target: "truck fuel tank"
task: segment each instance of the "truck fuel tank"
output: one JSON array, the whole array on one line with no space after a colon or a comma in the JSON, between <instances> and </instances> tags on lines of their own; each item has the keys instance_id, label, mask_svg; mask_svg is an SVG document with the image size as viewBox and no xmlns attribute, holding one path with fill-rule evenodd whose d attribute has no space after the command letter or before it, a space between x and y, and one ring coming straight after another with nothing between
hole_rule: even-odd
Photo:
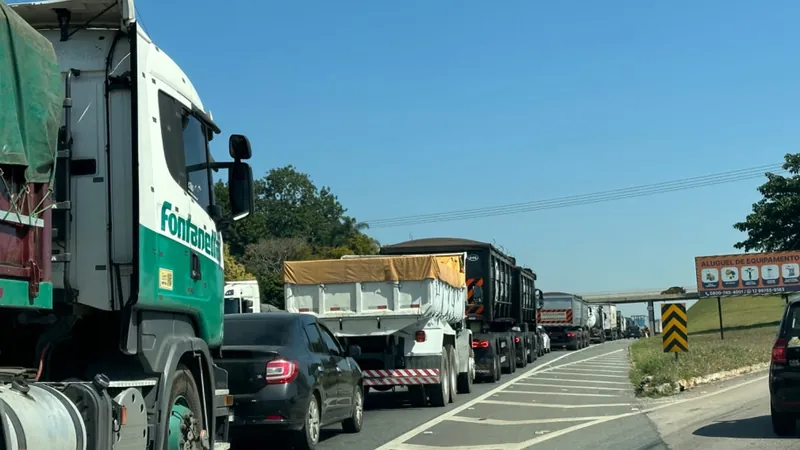
<instances>
[{"instance_id":1,"label":"truck fuel tank","mask_svg":"<svg viewBox=\"0 0 800 450\"><path fill-rule=\"evenodd\" d=\"M86 427L79 411L69 398L54 388L40 384L26 384L17 381L0 385L0 439L5 442L4 448L8 450L25 450L29 449L56 450L85 450L87 439Z\"/></svg>"}]
</instances>

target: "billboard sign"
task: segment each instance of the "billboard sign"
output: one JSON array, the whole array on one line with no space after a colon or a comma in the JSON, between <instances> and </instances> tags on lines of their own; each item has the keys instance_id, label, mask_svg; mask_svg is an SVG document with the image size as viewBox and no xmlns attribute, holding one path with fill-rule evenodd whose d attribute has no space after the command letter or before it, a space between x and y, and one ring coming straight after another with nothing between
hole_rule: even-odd
<instances>
[{"instance_id":1,"label":"billboard sign","mask_svg":"<svg viewBox=\"0 0 800 450\"><path fill-rule=\"evenodd\" d=\"M786 252L709 256L695 257L695 264L698 293L700 297L712 297L754 295L772 295L796 292L800 292L800 251Z\"/></svg>"}]
</instances>

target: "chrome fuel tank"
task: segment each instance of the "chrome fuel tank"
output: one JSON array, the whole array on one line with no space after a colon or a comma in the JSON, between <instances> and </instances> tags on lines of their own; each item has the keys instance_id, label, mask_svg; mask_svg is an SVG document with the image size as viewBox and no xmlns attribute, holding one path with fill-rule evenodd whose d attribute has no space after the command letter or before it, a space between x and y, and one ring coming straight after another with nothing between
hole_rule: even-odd
<instances>
[{"instance_id":1,"label":"chrome fuel tank","mask_svg":"<svg viewBox=\"0 0 800 450\"><path fill-rule=\"evenodd\" d=\"M40 449L45 450L86 450L86 428L77 408L64 394L49 386L41 384L30 384L8 383L0 385L0 439L5 440L5 449L10 450Z\"/></svg>"}]
</instances>

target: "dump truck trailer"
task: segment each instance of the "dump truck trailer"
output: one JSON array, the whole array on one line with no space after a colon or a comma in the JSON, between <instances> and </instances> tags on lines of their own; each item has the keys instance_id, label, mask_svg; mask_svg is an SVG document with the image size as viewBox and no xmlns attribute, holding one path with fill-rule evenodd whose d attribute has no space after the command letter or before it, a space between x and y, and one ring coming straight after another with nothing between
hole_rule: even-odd
<instances>
[{"instance_id":1,"label":"dump truck trailer","mask_svg":"<svg viewBox=\"0 0 800 450\"><path fill-rule=\"evenodd\" d=\"M223 339L223 292L222 241L217 227L225 221L242 219L253 211L252 171L244 161L252 155L247 138L234 134L228 144L233 162L217 163L210 158L208 143L219 131L185 73L151 39L136 21L133 0L59 0L7 5L0 0L0 202L0 449L105 450L121 449L200 450L226 448L232 401L227 389L227 373L215 364L214 356ZM227 169L231 196L225 212L208 193L213 185L212 170Z\"/></svg>"},{"instance_id":2,"label":"dump truck trailer","mask_svg":"<svg viewBox=\"0 0 800 450\"><path fill-rule=\"evenodd\" d=\"M541 336L536 332L537 324L537 311L542 305L541 291L536 288L537 275L531 269L517 266L513 270L513 286L512 309L513 318L518 325L514 328L518 334L514 339L515 350L517 367L522 368L533 362L545 353Z\"/></svg>"},{"instance_id":3,"label":"dump truck trailer","mask_svg":"<svg viewBox=\"0 0 800 450\"><path fill-rule=\"evenodd\" d=\"M535 333L535 329L523 332L519 317L515 318L514 297L513 289L516 260L500 251L491 244L466 239L452 238L429 238L409 241L381 247L380 253L386 255L432 254L454 252L466 252L466 282L468 286L465 325L473 334L473 347L475 360L476 374L479 378L492 382L498 381L503 373L514 373L517 368L517 351L522 348L521 344L523 340L531 341L530 333ZM536 358L533 352L524 359L530 364Z\"/></svg>"},{"instance_id":4,"label":"dump truck trailer","mask_svg":"<svg viewBox=\"0 0 800 450\"><path fill-rule=\"evenodd\" d=\"M455 401L457 393L471 393L474 376L472 354L472 332L463 326L467 288L465 276L466 254L451 254L379 257L369 256L328 260L285 262L283 273L286 308L289 312L312 314L347 346L358 345L362 353L355 358L363 371L365 390L387 391L399 386L407 386L415 406L442 406Z\"/></svg>"},{"instance_id":5,"label":"dump truck trailer","mask_svg":"<svg viewBox=\"0 0 800 450\"><path fill-rule=\"evenodd\" d=\"M587 347L590 343L588 325L589 315L588 306L581 296L562 292L548 292L543 294L543 306L538 312L538 322L545 327L551 340L551 347L561 347L573 350L577 350Z\"/></svg>"}]
</instances>

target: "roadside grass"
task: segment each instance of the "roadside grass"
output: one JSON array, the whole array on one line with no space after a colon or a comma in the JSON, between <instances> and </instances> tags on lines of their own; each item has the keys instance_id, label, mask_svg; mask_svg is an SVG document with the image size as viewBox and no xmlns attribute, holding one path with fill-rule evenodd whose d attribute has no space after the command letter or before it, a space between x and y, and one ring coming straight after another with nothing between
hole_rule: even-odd
<instances>
[{"instance_id":1,"label":"roadside grass","mask_svg":"<svg viewBox=\"0 0 800 450\"><path fill-rule=\"evenodd\" d=\"M744 297L722 299L724 340L720 339L718 310L716 299L704 299L699 301L688 310L689 353L679 353L678 361L672 353L663 353L662 336L658 335L647 339L640 339L631 346L630 351L633 367L630 372L630 380L636 389L641 386L644 379L650 377L649 385L656 386L720 372L768 362L770 357L770 351L785 304L781 297ZM654 396L663 395L651 390L647 395Z\"/></svg>"}]
</instances>

